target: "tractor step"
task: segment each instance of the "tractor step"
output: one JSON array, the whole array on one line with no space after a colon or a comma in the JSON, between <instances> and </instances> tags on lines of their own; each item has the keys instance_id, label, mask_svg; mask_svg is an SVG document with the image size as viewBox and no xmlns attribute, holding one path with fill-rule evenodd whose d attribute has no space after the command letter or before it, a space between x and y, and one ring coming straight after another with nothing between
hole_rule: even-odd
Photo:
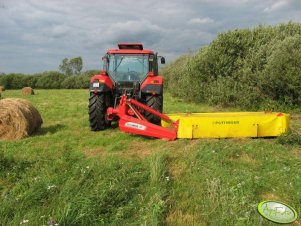
<instances>
[{"instance_id":1,"label":"tractor step","mask_svg":"<svg viewBox=\"0 0 301 226\"><path fill-rule=\"evenodd\" d=\"M178 121L178 125L177 138L218 138L263 137L275 137L287 132L288 132L289 128L290 115L285 113L261 112L226 112L224 113L193 113L171 114L166 115L173 121ZM169 127L171 123L162 120L162 127Z\"/></svg>"}]
</instances>

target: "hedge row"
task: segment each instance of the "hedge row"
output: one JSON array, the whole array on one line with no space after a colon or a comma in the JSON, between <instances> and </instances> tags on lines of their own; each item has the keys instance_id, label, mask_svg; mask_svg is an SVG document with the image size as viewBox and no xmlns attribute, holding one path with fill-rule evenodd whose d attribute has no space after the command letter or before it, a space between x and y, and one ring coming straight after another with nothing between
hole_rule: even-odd
<instances>
[{"instance_id":1,"label":"hedge row","mask_svg":"<svg viewBox=\"0 0 301 226\"><path fill-rule=\"evenodd\" d=\"M77 75L67 76L59 72L54 71L46 72L41 73L33 75L17 74L14 73L10 74L4 74L0 75L0 85L5 86L6 89L19 89L28 86L33 88L44 89L72 89L89 88L89 81L92 76L100 72L96 70L90 70Z\"/></svg>"},{"instance_id":2,"label":"hedge row","mask_svg":"<svg viewBox=\"0 0 301 226\"><path fill-rule=\"evenodd\" d=\"M217 38L209 45L201 49L194 55L181 57L164 69L162 74L164 75L167 87L171 94L189 101L202 102L214 105L237 107L245 109L256 110L260 109L267 110L275 110L300 107L301 101L301 23L290 23L273 26L259 26L251 30L249 29L234 30L219 34Z\"/></svg>"}]
</instances>

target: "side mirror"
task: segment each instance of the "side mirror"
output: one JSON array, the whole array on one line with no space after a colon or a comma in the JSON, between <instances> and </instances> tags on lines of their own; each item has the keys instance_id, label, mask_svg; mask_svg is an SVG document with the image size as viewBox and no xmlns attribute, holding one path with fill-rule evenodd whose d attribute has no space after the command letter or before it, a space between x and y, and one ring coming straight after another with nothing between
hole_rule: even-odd
<instances>
[{"instance_id":1,"label":"side mirror","mask_svg":"<svg viewBox=\"0 0 301 226\"><path fill-rule=\"evenodd\" d=\"M163 57L161 57L161 64L165 64L165 58Z\"/></svg>"}]
</instances>

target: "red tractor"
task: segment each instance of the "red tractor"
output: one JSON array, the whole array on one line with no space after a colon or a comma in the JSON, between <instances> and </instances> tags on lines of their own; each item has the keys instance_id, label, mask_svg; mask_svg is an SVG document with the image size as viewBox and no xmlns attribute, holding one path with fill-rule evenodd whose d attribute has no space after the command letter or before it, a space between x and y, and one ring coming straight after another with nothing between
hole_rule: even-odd
<instances>
[{"instance_id":1,"label":"red tractor","mask_svg":"<svg viewBox=\"0 0 301 226\"><path fill-rule=\"evenodd\" d=\"M106 129L110 124L112 120L108 114L108 108L112 109L116 109L120 103L122 96L125 96L130 99L133 99L153 109L157 112L162 112L163 102L163 80L162 76L158 75L158 59L161 59L161 64L165 64L165 58L157 55L157 54L150 50L144 50L142 44L138 43L118 43L118 49L109 49L103 58L103 69L99 75L95 75L91 78L90 83L89 116L90 126L92 131L97 131ZM161 119L158 115L144 110L141 107L138 114L141 114L149 122L153 124L160 125Z\"/></svg>"}]
</instances>

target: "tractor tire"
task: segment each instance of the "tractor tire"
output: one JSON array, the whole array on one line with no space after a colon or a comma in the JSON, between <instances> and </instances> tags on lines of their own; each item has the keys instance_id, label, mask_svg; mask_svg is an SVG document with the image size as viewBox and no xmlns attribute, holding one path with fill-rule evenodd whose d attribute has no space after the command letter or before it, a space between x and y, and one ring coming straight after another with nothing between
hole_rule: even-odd
<instances>
[{"instance_id":1,"label":"tractor tire","mask_svg":"<svg viewBox=\"0 0 301 226\"><path fill-rule=\"evenodd\" d=\"M106 112L108 107L106 103L106 99L108 94L104 93L100 93L94 94L96 93L90 93L89 104L89 116L90 126L92 131L98 131L106 129L109 125L109 122L107 122L106 117Z\"/></svg>"},{"instance_id":2,"label":"tractor tire","mask_svg":"<svg viewBox=\"0 0 301 226\"><path fill-rule=\"evenodd\" d=\"M145 99L145 104L149 107L153 108L153 109L162 113L163 109L163 96L161 95L147 95ZM157 125L161 125L161 118L156 116L151 113L147 112L145 112L144 115L147 120L152 123Z\"/></svg>"}]
</instances>

